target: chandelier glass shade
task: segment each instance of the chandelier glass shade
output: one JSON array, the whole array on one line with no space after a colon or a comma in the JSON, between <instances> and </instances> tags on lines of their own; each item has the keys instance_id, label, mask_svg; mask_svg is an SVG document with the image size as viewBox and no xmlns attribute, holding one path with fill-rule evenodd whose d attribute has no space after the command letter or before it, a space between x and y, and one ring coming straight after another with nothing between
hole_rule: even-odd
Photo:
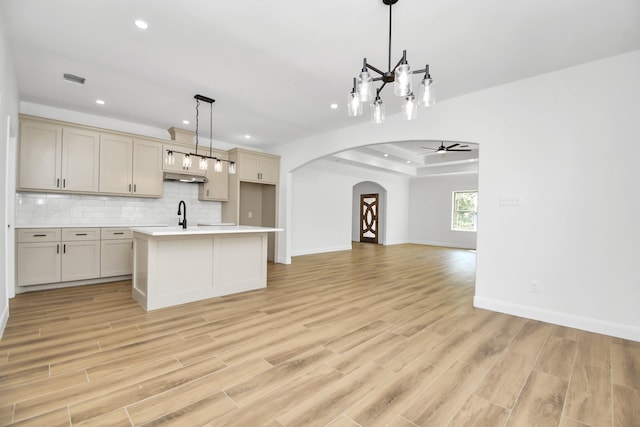
<instances>
[{"instance_id":1,"label":"chandelier glass shade","mask_svg":"<svg viewBox=\"0 0 640 427\"><path fill-rule=\"evenodd\" d=\"M426 107L433 105L436 101L433 81L429 73L429 64L422 69L412 71L407 59L406 49L404 50L401 58L395 66L391 68L392 6L400 0L382 0L384 4L389 6L389 34L388 67L386 72L370 65L364 57L361 72L354 79L353 88L348 98L348 116L353 117L363 115L363 103L371 103L372 122L377 123L385 122L385 105L380 97L380 93L387 83L393 83L395 96L403 97L402 107L403 119L412 120L416 118L418 105ZM412 76L414 74L424 74L420 84L420 92L417 98L414 94ZM374 82L382 82L379 88L374 88ZM371 70L380 76L372 77Z\"/></svg>"}]
</instances>

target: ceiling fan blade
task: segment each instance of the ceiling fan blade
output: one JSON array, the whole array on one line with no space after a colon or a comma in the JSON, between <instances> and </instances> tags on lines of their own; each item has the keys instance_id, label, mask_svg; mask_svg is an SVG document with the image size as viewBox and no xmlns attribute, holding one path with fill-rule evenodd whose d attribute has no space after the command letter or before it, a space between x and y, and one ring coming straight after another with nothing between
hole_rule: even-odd
<instances>
[{"instance_id":1,"label":"ceiling fan blade","mask_svg":"<svg viewBox=\"0 0 640 427\"><path fill-rule=\"evenodd\" d=\"M450 145L446 147L446 150L448 150L452 148L460 145L459 143L455 143L455 144Z\"/></svg>"},{"instance_id":2,"label":"ceiling fan blade","mask_svg":"<svg viewBox=\"0 0 640 427\"><path fill-rule=\"evenodd\" d=\"M469 152L473 150L469 149L448 149L445 151L458 152Z\"/></svg>"}]
</instances>

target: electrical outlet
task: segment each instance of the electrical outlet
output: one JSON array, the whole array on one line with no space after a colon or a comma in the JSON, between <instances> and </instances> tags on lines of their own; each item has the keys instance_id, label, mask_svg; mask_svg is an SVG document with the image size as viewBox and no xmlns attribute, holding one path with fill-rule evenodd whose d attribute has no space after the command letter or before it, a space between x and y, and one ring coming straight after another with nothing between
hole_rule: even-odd
<instances>
[{"instance_id":1,"label":"electrical outlet","mask_svg":"<svg viewBox=\"0 0 640 427\"><path fill-rule=\"evenodd\" d=\"M535 280L532 280L530 284L530 292L533 293L539 293L539 282Z\"/></svg>"},{"instance_id":2,"label":"electrical outlet","mask_svg":"<svg viewBox=\"0 0 640 427\"><path fill-rule=\"evenodd\" d=\"M248 218L251 219L253 215L251 211L249 211L248 214Z\"/></svg>"}]
</instances>

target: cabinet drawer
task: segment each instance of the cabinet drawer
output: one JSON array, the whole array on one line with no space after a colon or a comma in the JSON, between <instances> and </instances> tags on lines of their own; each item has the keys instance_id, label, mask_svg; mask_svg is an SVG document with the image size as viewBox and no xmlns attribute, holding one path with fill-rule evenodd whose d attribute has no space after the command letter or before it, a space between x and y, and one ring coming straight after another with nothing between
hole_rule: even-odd
<instances>
[{"instance_id":1,"label":"cabinet drawer","mask_svg":"<svg viewBox=\"0 0 640 427\"><path fill-rule=\"evenodd\" d=\"M57 228L48 228L44 229L17 229L17 242L20 243L51 242L60 242L61 238L61 229Z\"/></svg>"},{"instance_id":2,"label":"cabinet drawer","mask_svg":"<svg viewBox=\"0 0 640 427\"><path fill-rule=\"evenodd\" d=\"M132 231L127 228L101 228L101 240L106 240L127 239L132 239Z\"/></svg>"},{"instance_id":3,"label":"cabinet drawer","mask_svg":"<svg viewBox=\"0 0 640 427\"><path fill-rule=\"evenodd\" d=\"M62 230L62 241L81 241L96 240L100 240L100 228L66 228Z\"/></svg>"}]
</instances>

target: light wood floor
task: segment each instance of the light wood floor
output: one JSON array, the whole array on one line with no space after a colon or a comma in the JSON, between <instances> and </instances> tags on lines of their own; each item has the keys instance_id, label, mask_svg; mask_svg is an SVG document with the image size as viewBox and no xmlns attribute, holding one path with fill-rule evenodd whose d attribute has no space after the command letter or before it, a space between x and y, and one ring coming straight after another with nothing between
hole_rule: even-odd
<instances>
[{"instance_id":1,"label":"light wood floor","mask_svg":"<svg viewBox=\"0 0 640 427\"><path fill-rule=\"evenodd\" d=\"M472 308L475 271L475 252L413 245L383 246L355 244L353 251L296 257L291 265L270 265L268 289L145 313L131 298L130 282L21 294L10 302L10 319L0 346L0 425L58 426L203 425L272 426L470 426L640 426L640 343L633 342Z\"/></svg>"}]
</instances>

